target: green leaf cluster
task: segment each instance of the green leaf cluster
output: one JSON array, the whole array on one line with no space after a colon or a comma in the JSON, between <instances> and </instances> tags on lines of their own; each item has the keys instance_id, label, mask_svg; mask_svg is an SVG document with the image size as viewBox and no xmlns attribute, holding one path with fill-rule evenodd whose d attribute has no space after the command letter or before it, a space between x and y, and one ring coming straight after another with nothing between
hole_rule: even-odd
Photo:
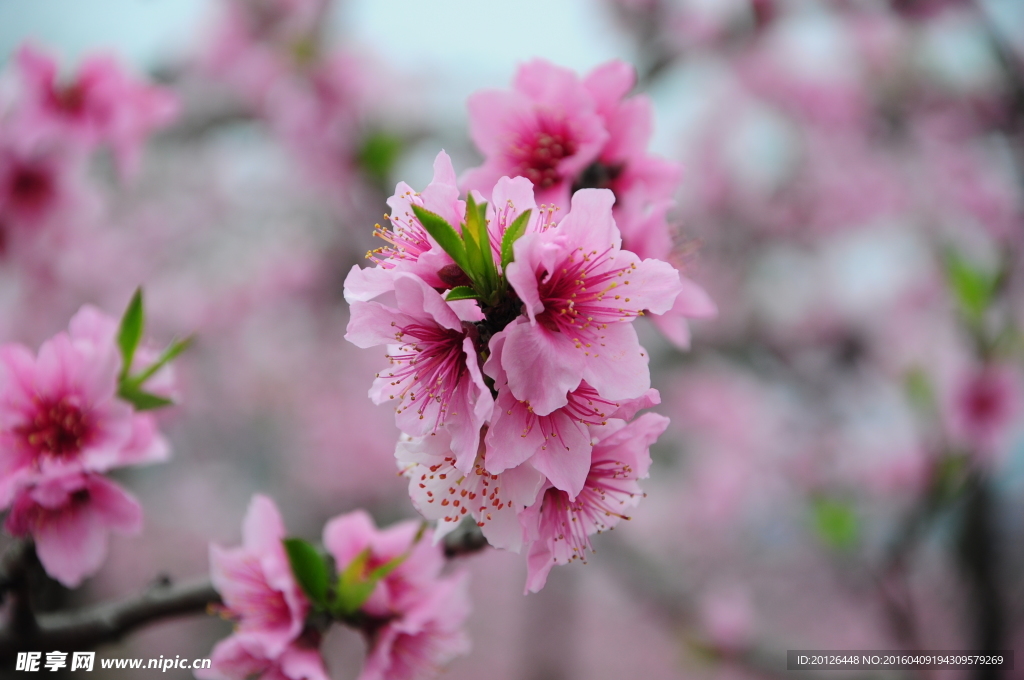
<instances>
[{"instance_id":1,"label":"green leaf cluster","mask_svg":"<svg viewBox=\"0 0 1024 680\"><path fill-rule=\"evenodd\" d=\"M140 287L135 292L121 320L116 340L122 357L122 367L118 381L118 396L132 404L136 410L142 411L165 407L173 404L172 400L146 391L143 386L151 377L191 345L193 338L189 337L182 340L176 340L159 356L155 362L137 373L131 373L131 367L145 330L145 316L142 292Z\"/></svg>"},{"instance_id":2,"label":"green leaf cluster","mask_svg":"<svg viewBox=\"0 0 1024 680\"><path fill-rule=\"evenodd\" d=\"M337 619L344 620L353 618L373 592L379 582L390 574L403 563L409 553L404 553L383 564L373 568L369 566L371 551L367 548L361 552L332 580L331 575L334 570L331 560L310 543L300 538L285 538L283 544L294 576L316 612L323 612Z\"/></svg>"},{"instance_id":3,"label":"green leaf cluster","mask_svg":"<svg viewBox=\"0 0 1024 680\"><path fill-rule=\"evenodd\" d=\"M425 229L463 271L471 282L472 286L457 286L450 291L446 300L476 299L484 306L495 306L508 289L504 274L505 268L514 260L513 245L525 232L531 211L525 211L505 230L497 254L491 243L486 214L487 203L478 203L471 194L467 199L466 218L459 231L440 216L419 206L413 206L413 211ZM496 255L500 258L497 263L495 259Z\"/></svg>"}]
</instances>

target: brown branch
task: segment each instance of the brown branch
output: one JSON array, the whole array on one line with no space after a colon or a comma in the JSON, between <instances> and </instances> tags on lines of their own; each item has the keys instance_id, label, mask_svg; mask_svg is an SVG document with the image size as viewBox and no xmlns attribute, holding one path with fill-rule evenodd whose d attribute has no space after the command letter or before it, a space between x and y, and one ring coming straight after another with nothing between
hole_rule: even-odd
<instances>
[{"instance_id":1,"label":"brown branch","mask_svg":"<svg viewBox=\"0 0 1024 680\"><path fill-rule=\"evenodd\" d=\"M37 615L34 627L25 628L12 620L0 632L0 663L5 663L20 651L50 651L60 649L87 649L100 644L118 640L139 627L167 618L206 612L209 606L220 602L220 597L208 580L204 580L178 585L159 583L137 597L118 602L103 604L75 612Z\"/></svg>"},{"instance_id":2,"label":"brown branch","mask_svg":"<svg viewBox=\"0 0 1024 680\"><path fill-rule=\"evenodd\" d=\"M460 529L446 536L443 540L445 557L449 559L473 554L482 551L490 545L478 527L474 526L468 530Z\"/></svg>"}]
</instances>

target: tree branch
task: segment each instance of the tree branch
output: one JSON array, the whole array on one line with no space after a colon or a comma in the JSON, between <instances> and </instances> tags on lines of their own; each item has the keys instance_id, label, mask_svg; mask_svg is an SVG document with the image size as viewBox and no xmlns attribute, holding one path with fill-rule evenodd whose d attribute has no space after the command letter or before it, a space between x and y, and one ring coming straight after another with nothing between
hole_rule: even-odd
<instances>
[{"instance_id":1,"label":"tree branch","mask_svg":"<svg viewBox=\"0 0 1024 680\"><path fill-rule=\"evenodd\" d=\"M38 615L34 628L25 629L12 620L0 633L0 662L5 663L20 651L49 651L61 649L87 649L103 643L115 641L138 628L162 619L205 612L212 605L220 603L220 597L208 579L179 585L161 582L137 597L114 603L103 604L75 612Z\"/></svg>"}]
</instances>

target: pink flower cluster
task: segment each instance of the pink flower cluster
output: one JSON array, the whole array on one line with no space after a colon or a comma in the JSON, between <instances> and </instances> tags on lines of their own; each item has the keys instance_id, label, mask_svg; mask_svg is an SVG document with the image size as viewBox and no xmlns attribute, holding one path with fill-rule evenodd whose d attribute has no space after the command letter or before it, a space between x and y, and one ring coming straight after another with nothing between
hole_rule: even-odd
<instances>
[{"instance_id":1,"label":"pink flower cluster","mask_svg":"<svg viewBox=\"0 0 1024 680\"><path fill-rule=\"evenodd\" d=\"M29 536L34 540L38 556L47 573L68 587L74 587L97 570L105 558L108 532L135 533L141 529L142 513L137 500L103 475L114 468L166 460L170 447L158 431L153 414L137 411L117 394L123 361L116 342L117 322L93 307L85 306L70 320L69 329L44 342L37 354L19 344L0 345L0 509L9 509L4 528L15 536ZM169 369L161 369L147 388L168 395L174 390ZM156 355L143 347L135 354L139 365L148 366Z\"/></svg>"},{"instance_id":2,"label":"pink flower cluster","mask_svg":"<svg viewBox=\"0 0 1024 680\"><path fill-rule=\"evenodd\" d=\"M306 177L337 197L341 189L354 183L353 167L358 155L360 107L373 83L364 58L328 47L323 23L331 5L325 0L267 0L259 2L230 0L223 4L223 13L202 59L205 71L228 86L255 113L265 120L308 172Z\"/></svg>"},{"instance_id":3,"label":"pink flower cluster","mask_svg":"<svg viewBox=\"0 0 1024 680\"><path fill-rule=\"evenodd\" d=\"M646 153L653 126L652 102L645 95L626 97L637 80L632 66L616 60L597 67L583 79L571 71L539 59L519 67L511 91L488 90L474 94L469 101L470 135L486 159L480 167L467 171L462 179L463 189L481 191L486 197L501 176L525 176L534 186L537 203L566 207L572 193L582 188L606 188L615 195L614 215L625 249L645 258L673 261L673 234L666 217L679 181L680 169L676 163ZM652 314L652 320L668 339L684 350L690 342L685 319L715 316L717 308L701 288L681 274L682 290L669 310Z\"/></svg>"},{"instance_id":4,"label":"pink flower cluster","mask_svg":"<svg viewBox=\"0 0 1024 680\"><path fill-rule=\"evenodd\" d=\"M444 560L440 547L432 544L428 532L422 537L417 522L406 522L379 531L366 513L358 511L334 518L325 526L322 543L340 572L350 572L356 562L366 574L388 563L398 564L376 583L358 609L339 618L345 623L359 629L367 639L369 652L359 680L409 680L426 676L455 657L468 652L468 640L462 628L468 609L465 574L441 576ZM236 622L236 631L214 648L212 669L196 673L203 680L238 680L257 677L267 680L327 680L328 676L318 648L324 627L323 619L309 618L319 607L307 597L293 572L283 542L286 533L280 513L269 497L254 496L243 524L243 546L229 549L211 546L212 581L224 599L223 614Z\"/></svg>"},{"instance_id":5,"label":"pink flower cluster","mask_svg":"<svg viewBox=\"0 0 1024 680\"><path fill-rule=\"evenodd\" d=\"M386 344L389 366L379 373L369 394L375 403L393 403L403 436L396 453L417 509L427 518L438 520L438 538L471 517L493 546L529 553L528 590L540 590L552 566L586 556L592 534L613 527L642 496L637 481L648 474L649 448L668 424L665 418L651 413L632 420L638 410L660 403L657 392L651 389L647 355L631 322L647 313L666 314L688 290L671 264L625 250L613 213L614 193L608 189L580 189L573 195L568 213L556 222L557 207L537 205L531 179L501 177L489 191L491 202L485 208L479 193L460 201L451 162L443 151L435 162L434 180L421 194L402 183L389 201L391 227L377 232L389 245L370 254L377 267L351 270L344 287L352 311L346 339L363 348Z\"/></svg>"},{"instance_id":6,"label":"pink flower cluster","mask_svg":"<svg viewBox=\"0 0 1024 680\"><path fill-rule=\"evenodd\" d=\"M85 163L90 153L101 147L111 149L122 177L130 177L137 171L142 143L151 132L168 123L177 115L177 100L165 89L139 82L127 75L112 57L97 56L84 60L75 76L61 76L56 60L28 44L17 52L11 65L18 88L9 101L0 102L0 252L12 247L20 250L45 239L40 232L46 233L74 218L89 202L90 195L84 180ZM49 232L50 241L57 237Z\"/></svg>"}]
</instances>

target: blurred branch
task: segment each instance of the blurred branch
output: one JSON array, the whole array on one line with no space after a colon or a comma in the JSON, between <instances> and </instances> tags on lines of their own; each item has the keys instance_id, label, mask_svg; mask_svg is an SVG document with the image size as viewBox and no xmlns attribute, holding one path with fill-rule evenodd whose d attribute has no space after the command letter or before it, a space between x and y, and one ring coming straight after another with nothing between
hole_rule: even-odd
<instances>
[{"instance_id":1,"label":"blurred branch","mask_svg":"<svg viewBox=\"0 0 1024 680\"><path fill-rule=\"evenodd\" d=\"M7 596L9 609L8 616L9 628L23 635L34 635L39 627L31 604L31 583L33 567L38 564L33 541L19 539L9 546L0 560L0 591Z\"/></svg>"},{"instance_id":2,"label":"blurred branch","mask_svg":"<svg viewBox=\"0 0 1024 680\"><path fill-rule=\"evenodd\" d=\"M995 500L990 481L980 473L975 472L968 481L965 510L959 544L961 562L972 591L975 620L975 648L982 654L1005 649L1006 626L1005 605L1006 599L1000 588L1000 553L995 523L996 515ZM977 669L975 676L979 680L994 680L1003 676L1002 668L994 666L984 666Z\"/></svg>"},{"instance_id":3,"label":"blurred branch","mask_svg":"<svg viewBox=\"0 0 1024 680\"><path fill-rule=\"evenodd\" d=\"M448 559L470 555L481 551L488 547L489 543L477 526L473 523L468 530L460 529L444 537L444 554Z\"/></svg>"},{"instance_id":4,"label":"blurred branch","mask_svg":"<svg viewBox=\"0 0 1024 680\"><path fill-rule=\"evenodd\" d=\"M120 602L103 604L75 612L54 614L43 614L33 618L33 625L26 627L14 616L0 632L0 663L5 663L14 657L17 652L26 650L85 649L104 643L115 641L145 625L168 618L206 612L209 606L220 602L220 597L208 580L176 585L166 581L158 583L140 595Z\"/></svg>"}]
</instances>

